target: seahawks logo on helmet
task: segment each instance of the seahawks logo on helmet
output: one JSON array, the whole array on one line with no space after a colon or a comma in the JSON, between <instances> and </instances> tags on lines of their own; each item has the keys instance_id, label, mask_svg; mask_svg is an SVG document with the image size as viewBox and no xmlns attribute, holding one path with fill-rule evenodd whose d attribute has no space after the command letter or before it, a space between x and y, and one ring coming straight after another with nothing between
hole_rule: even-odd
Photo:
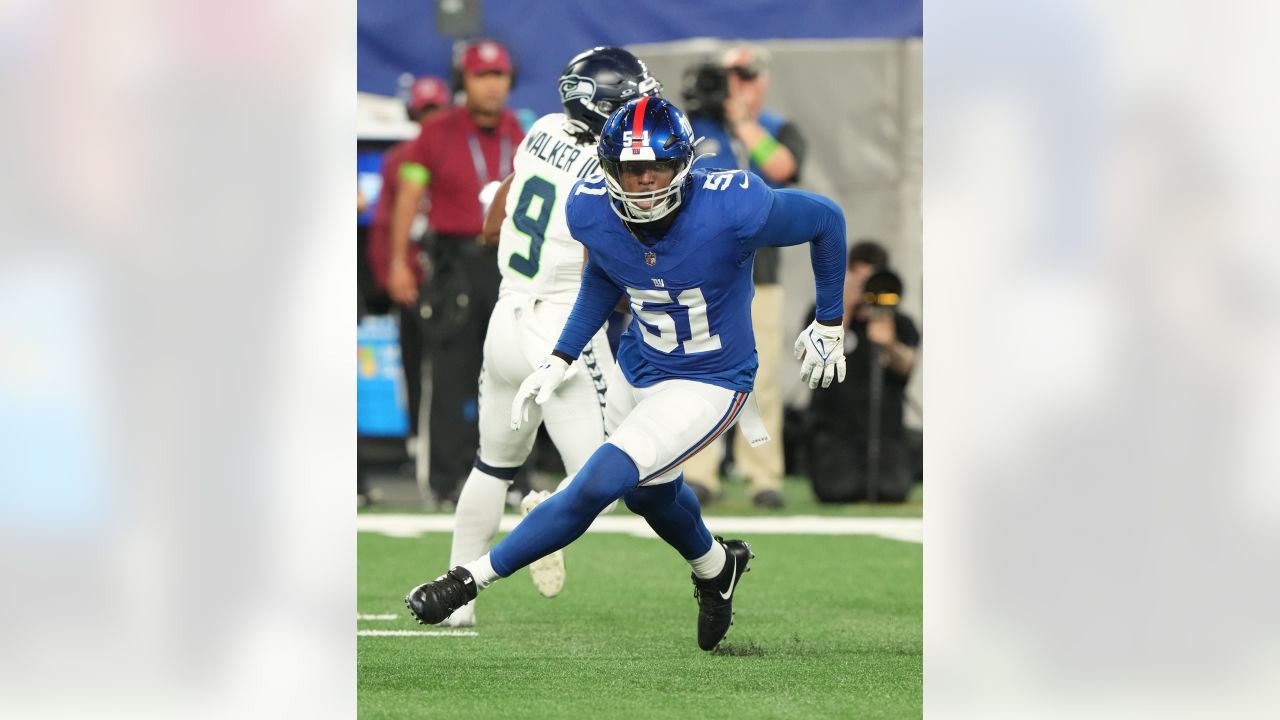
<instances>
[{"instance_id":1,"label":"seahawks logo on helmet","mask_svg":"<svg viewBox=\"0 0 1280 720\"><path fill-rule=\"evenodd\" d=\"M594 79L577 75L569 75L561 78L559 86L562 104L577 99L583 99L589 101L594 97L597 85Z\"/></svg>"}]
</instances>

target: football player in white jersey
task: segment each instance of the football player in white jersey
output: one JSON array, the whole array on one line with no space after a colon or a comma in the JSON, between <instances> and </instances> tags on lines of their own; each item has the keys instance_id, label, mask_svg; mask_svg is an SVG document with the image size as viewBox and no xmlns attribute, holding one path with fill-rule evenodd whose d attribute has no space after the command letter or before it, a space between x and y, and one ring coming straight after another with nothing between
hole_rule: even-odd
<instances>
[{"instance_id":1,"label":"football player in white jersey","mask_svg":"<svg viewBox=\"0 0 1280 720\"><path fill-rule=\"evenodd\" d=\"M485 555L498 528L511 481L531 451L540 421L544 422L569 474L562 488L605 439L605 375L614 363L603 327L592 337L551 400L532 409L530 420L517 431L510 428L510 407L523 379L535 370L561 333L578 293L585 261L584 247L570 235L565 218L565 203L576 181L601 174L595 146L605 121L616 108L637 97L658 94L661 86L637 57L618 47L595 47L572 58L561 73L559 91L565 112L545 115L531 126L514 157L513 172L499 187L485 219L486 240L497 236L501 288L487 331L480 382L479 420L480 448L457 504L450 564L455 567ZM564 582L563 554L559 551L532 564L530 572L539 591L549 597L559 592ZM455 611L445 624L459 628L476 624L473 603ZM523 502L526 513L547 495L533 493Z\"/></svg>"}]
</instances>

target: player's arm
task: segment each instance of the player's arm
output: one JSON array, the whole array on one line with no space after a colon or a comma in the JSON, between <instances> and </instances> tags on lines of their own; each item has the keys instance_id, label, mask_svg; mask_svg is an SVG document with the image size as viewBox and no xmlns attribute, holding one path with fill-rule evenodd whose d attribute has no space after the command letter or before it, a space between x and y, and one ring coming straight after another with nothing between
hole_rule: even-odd
<instances>
[{"instance_id":1,"label":"player's arm","mask_svg":"<svg viewBox=\"0 0 1280 720\"><path fill-rule=\"evenodd\" d=\"M812 388L829 386L833 380L842 383L845 373L845 360L843 348L843 294L846 250L844 216L840 208L828 198L802 190L784 189L772 191L768 214L759 230L747 238L745 243L752 250L767 246L781 247L809 243L816 288L816 321L800 333L794 347L797 359L803 359L801 377Z\"/></svg>"},{"instance_id":2,"label":"player's arm","mask_svg":"<svg viewBox=\"0 0 1280 720\"><path fill-rule=\"evenodd\" d=\"M619 297L623 295L622 290L609 279L602 269L588 258L579 292L569 318L553 351L534 372L525 378L513 399L511 411L511 429L518 430L529 418L530 401L540 405L546 402L564 380L567 371L589 341L606 321Z\"/></svg>"},{"instance_id":3,"label":"player's arm","mask_svg":"<svg viewBox=\"0 0 1280 720\"><path fill-rule=\"evenodd\" d=\"M614 311L625 314L630 312L630 303L625 293L620 295L615 306ZM589 252L586 246L583 244L583 256L584 268L589 259Z\"/></svg>"},{"instance_id":4,"label":"player's arm","mask_svg":"<svg viewBox=\"0 0 1280 720\"><path fill-rule=\"evenodd\" d=\"M514 174L508 176L500 184L488 209L483 226L483 244L487 246L494 246L498 244L500 235L500 228L506 217L505 205Z\"/></svg>"},{"instance_id":5,"label":"player's arm","mask_svg":"<svg viewBox=\"0 0 1280 720\"><path fill-rule=\"evenodd\" d=\"M624 293L588 255L578 294L573 308L552 354L570 364L575 361L586 345L605 323Z\"/></svg>"},{"instance_id":6,"label":"player's arm","mask_svg":"<svg viewBox=\"0 0 1280 720\"><path fill-rule=\"evenodd\" d=\"M388 276L388 291L396 301L402 304L409 304L417 301L418 289L412 272L404 261L409 245L409 234L429 177L427 169L419 163L407 161L401 164L399 171L399 184L393 207L390 240L390 252L391 264Z\"/></svg>"},{"instance_id":7,"label":"player's arm","mask_svg":"<svg viewBox=\"0 0 1280 720\"><path fill-rule=\"evenodd\" d=\"M772 202L763 226L745 242L752 250L767 246L782 247L809 243L811 260L817 292L817 322L826 325L841 325L843 316L843 295L846 251L844 215L839 206L824 196L797 189L772 190Z\"/></svg>"}]
</instances>

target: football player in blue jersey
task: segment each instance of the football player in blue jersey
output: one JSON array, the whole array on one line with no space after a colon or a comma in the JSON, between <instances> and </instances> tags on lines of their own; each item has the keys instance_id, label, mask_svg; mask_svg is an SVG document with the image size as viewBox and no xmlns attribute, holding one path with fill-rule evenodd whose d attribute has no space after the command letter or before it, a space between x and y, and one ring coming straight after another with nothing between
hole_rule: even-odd
<instances>
[{"instance_id":1,"label":"football player in blue jersey","mask_svg":"<svg viewBox=\"0 0 1280 720\"><path fill-rule=\"evenodd\" d=\"M667 100L648 96L623 105L605 124L597 149L605 177L577 182L565 208L570 231L589 251L575 306L551 355L523 382L512 404L512 427L527 421L530 402L544 404L563 381L568 368L625 294L635 317L623 336L606 400L607 441L592 454L569 487L542 503L488 554L413 589L405 602L420 623L438 624L491 583L568 544L583 534L602 509L619 497L690 563L698 606L697 639L702 650L714 650L732 622L732 598L752 555L747 542L714 538L704 524L696 497L682 480L681 465L739 420L753 444L767 440L750 398L757 362L750 318L753 256L758 248L809 243L817 293L817 318L796 340L795 351L803 359L802 378L813 388L844 380L843 301L845 230L842 210L827 198L800 190L774 189L746 170L711 172L694 169L695 143L687 117Z\"/></svg>"}]
</instances>

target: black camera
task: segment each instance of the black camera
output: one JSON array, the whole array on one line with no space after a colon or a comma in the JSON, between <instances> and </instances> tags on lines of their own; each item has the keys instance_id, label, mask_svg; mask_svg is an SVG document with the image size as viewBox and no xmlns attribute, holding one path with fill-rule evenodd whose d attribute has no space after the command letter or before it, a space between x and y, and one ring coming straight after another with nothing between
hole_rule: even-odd
<instances>
[{"instance_id":1,"label":"black camera","mask_svg":"<svg viewBox=\"0 0 1280 720\"><path fill-rule=\"evenodd\" d=\"M729 95L729 85L728 72L723 68L713 63L704 63L686 69L683 79L683 95L685 103L684 109L688 115L697 115L710 117L718 121L723 120L724 114L723 104Z\"/></svg>"}]
</instances>

